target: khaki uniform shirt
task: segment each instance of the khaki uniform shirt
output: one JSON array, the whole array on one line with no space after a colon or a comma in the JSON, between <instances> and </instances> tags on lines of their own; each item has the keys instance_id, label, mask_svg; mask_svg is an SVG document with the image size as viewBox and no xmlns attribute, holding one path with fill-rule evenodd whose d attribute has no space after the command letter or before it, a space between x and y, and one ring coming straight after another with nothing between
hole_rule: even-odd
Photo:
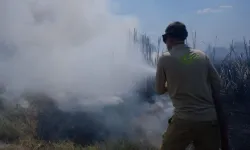
<instances>
[{"instance_id":1,"label":"khaki uniform shirt","mask_svg":"<svg viewBox=\"0 0 250 150\"><path fill-rule=\"evenodd\" d=\"M198 121L209 121L217 119L216 114L215 107L213 102L212 89L216 91L220 90L221 83L220 78L216 70L209 60L206 54L199 50L193 50L183 43L172 48L171 52L168 52L161 56L158 62L156 76L156 93L161 94L168 93L172 101L174 108L174 115L179 118L182 119Z\"/></svg>"}]
</instances>

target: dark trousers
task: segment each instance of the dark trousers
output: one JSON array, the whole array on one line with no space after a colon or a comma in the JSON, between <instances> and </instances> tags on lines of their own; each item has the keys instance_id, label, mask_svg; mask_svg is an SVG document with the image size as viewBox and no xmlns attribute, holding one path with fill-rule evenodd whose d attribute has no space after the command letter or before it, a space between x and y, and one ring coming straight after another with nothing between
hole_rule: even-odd
<instances>
[{"instance_id":1,"label":"dark trousers","mask_svg":"<svg viewBox=\"0 0 250 150\"><path fill-rule=\"evenodd\" d=\"M219 125L217 121L206 121L202 122L194 121L190 121L179 119L174 117L170 120L169 121L169 125L166 131L163 136L163 142L162 140L161 150L185 150L188 146L191 142L194 146L196 150L219 150L220 146L220 136Z\"/></svg>"}]
</instances>

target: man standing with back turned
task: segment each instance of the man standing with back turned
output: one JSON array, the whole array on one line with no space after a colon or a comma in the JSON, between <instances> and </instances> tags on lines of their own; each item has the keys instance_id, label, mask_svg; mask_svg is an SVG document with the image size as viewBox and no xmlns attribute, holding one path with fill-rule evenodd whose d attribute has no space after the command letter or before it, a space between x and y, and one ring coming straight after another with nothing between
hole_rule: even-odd
<instances>
[{"instance_id":1,"label":"man standing with back turned","mask_svg":"<svg viewBox=\"0 0 250 150\"><path fill-rule=\"evenodd\" d=\"M158 62L156 76L156 90L159 95L168 92L174 107L174 113L171 121L166 131L163 136L163 140L161 150L184 150L192 142L196 150L219 150L220 144L220 134L214 102L214 99L218 99L219 92L221 87L221 83L220 78L216 70L205 53L199 50L194 50L188 47L185 43L188 33L184 24L180 22L173 22L166 28L165 33L162 37L164 42L167 46L168 52L161 56Z\"/></svg>"}]
</instances>

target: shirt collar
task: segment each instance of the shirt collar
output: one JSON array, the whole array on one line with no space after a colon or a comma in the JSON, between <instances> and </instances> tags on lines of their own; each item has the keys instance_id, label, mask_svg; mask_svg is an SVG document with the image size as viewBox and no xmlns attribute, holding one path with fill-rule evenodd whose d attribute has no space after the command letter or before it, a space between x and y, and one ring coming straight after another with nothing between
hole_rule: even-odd
<instances>
[{"instance_id":1,"label":"shirt collar","mask_svg":"<svg viewBox=\"0 0 250 150\"><path fill-rule=\"evenodd\" d=\"M177 50L188 49L189 47L185 44L179 44L174 46L173 45L172 50Z\"/></svg>"},{"instance_id":2,"label":"shirt collar","mask_svg":"<svg viewBox=\"0 0 250 150\"><path fill-rule=\"evenodd\" d=\"M190 47L188 45L184 44L180 44L173 46L171 50L169 51L172 53L178 52L179 51L183 51L184 50L185 51L190 49Z\"/></svg>"}]
</instances>

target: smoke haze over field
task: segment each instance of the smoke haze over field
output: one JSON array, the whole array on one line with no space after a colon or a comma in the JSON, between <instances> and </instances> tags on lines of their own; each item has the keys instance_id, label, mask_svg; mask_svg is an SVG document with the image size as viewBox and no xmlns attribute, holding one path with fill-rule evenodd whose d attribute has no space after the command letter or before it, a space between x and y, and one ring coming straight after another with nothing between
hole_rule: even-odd
<instances>
[{"instance_id":1,"label":"smoke haze over field","mask_svg":"<svg viewBox=\"0 0 250 150\"><path fill-rule=\"evenodd\" d=\"M24 92L45 93L62 104L68 100L70 102L63 106L66 109L70 109L71 105L78 105L87 106L95 104L104 105L117 104L125 100L121 95L126 95L127 99L132 100L124 108L124 110L117 108L123 114L116 115L115 109L107 114L107 125L112 126L118 126L125 125L126 119L131 120L131 110L144 113L151 107L147 105L136 104L133 99L143 99L132 94L138 89L137 83L144 82L146 76L154 76L155 70L147 65L139 50L139 46L132 43L129 38L129 31L139 27L137 19L132 16L123 16L112 13L110 7L112 2L108 0L4 0L0 0L0 82L5 85L7 96L17 97ZM145 124L144 128L150 128L156 131L162 132L161 122L157 122L157 116L148 117L145 113L143 120ZM62 120L69 121L63 116L68 116L61 113L61 117L57 116L55 118L63 118ZM120 119L120 123L115 122L111 117L116 117ZM71 122L78 123L79 118L75 117ZM57 124L57 122L53 123L52 117L46 118L53 124ZM51 130L47 130L48 134L54 130L51 125ZM77 98L79 101L72 101L72 98Z\"/></svg>"},{"instance_id":2,"label":"smoke haze over field","mask_svg":"<svg viewBox=\"0 0 250 150\"><path fill-rule=\"evenodd\" d=\"M20 92L24 90L46 90L46 92L61 92L60 95L67 91L71 93L93 95L113 95L122 92L126 92L133 87L134 80L138 80L144 74L143 69L139 70L134 65L142 67L144 64L140 55L136 51L136 47L129 46L128 36L129 30L135 28L137 24L136 18L116 15L111 12L109 7L111 2L107 0L74 0L70 1L66 0L2 0L0 3L0 22L1 58L5 58L0 61L1 77L10 90L16 90Z\"/></svg>"}]
</instances>

